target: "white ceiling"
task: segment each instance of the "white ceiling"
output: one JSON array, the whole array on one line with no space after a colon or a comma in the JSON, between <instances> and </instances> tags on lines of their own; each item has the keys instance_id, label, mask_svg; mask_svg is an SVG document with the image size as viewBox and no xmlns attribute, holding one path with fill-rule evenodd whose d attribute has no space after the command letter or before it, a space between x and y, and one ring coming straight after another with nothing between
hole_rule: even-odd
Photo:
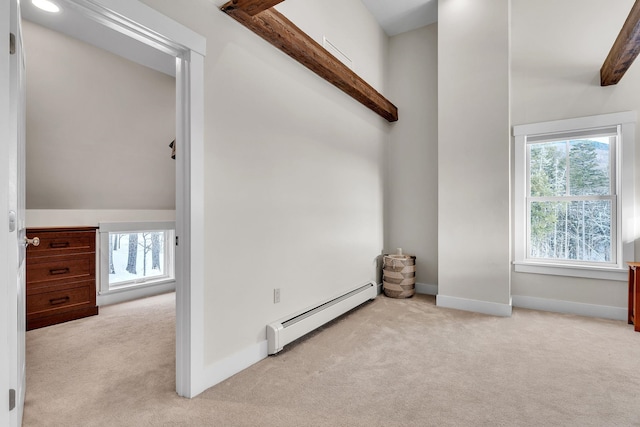
<instances>
[{"instance_id":1,"label":"white ceiling","mask_svg":"<svg viewBox=\"0 0 640 427\"><path fill-rule=\"evenodd\" d=\"M419 28L437 21L438 13L437 0L361 0L378 21L382 27L389 36L393 36L408 31Z\"/></svg>"}]
</instances>

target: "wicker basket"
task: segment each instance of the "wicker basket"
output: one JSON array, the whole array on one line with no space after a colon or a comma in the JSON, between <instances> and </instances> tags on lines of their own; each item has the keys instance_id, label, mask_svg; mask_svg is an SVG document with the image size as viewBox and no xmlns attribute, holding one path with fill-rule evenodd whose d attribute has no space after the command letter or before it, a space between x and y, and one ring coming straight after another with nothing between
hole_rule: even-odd
<instances>
[{"instance_id":1,"label":"wicker basket","mask_svg":"<svg viewBox=\"0 0 640 427\"><path fill-rule=\"evenodd\" d=\"M415 293L415 274L416 268L415 263L416 257L409 255L385 255L383 259L383 291L386 296L394 298L407 298L412 297Z\"/></svg>"}]
</instances>

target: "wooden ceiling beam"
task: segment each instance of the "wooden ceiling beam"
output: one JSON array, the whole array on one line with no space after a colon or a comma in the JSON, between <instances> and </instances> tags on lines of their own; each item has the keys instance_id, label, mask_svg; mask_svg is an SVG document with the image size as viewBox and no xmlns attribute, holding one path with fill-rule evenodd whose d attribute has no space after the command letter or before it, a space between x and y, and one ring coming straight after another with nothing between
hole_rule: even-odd
<instances>
[{"instance_id":1,"label":"wooden ceiling beam","mask_svg":"<svg viewBox=\"0 0 640 427\"><path fill-rule=\"evenodd\" d=\"M601 86L613 85L618 83L632 64L640 52L640 0L636 0L621 30L600 70Z\"/></svg>"},{"instance_id":2,"label":"wooden ceiling beam","mask_svg":"<svg viewBox=\"0 0 640 427\"><path fill-rule=\"evenodd\" d=\"M223 11L225 7L227 10L235 8L236 9L241 9L249 15L254 16L280 3L285 0L232 0L223 6Z\"/></svg>"},{"instance_id":3,"label":"wooden ceiling beam","mask_svg":"<svg viewBox=\"0 0 640 427\"><path fill-rule=\"evenodd\" d=\"M254 16L250 15L242 9L235 7L232 1L224 5L221 10L252 31L291 57L390 122L398 121L398 108L349 68L336 58L284 16L272 8L264 11Z\"/></svg>"}]
</instances>

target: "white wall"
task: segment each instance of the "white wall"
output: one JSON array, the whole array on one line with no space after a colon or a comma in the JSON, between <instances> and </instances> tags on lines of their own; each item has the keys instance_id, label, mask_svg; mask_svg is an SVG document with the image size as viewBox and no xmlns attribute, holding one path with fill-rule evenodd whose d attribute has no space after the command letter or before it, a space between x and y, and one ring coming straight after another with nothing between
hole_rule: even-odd
<instances>
[{"instance_id":1,"label":"white wall","mask_svg":"<svg viewBox=\"0 0 640 427\"><path fill-rule=\"evenodd\" d=\"M375 274L374 258L383 250L382 207L383 200L382 157L388 126L386 121L317 76L218 10L223 1L191 0L187 5L165 0L143 0L147 4L206 37L205 80L206 251L207 277L204 304L205 316L205 362L211 371L224 368L227 361L237 367L266 355L266 324L372 279ZM310 9L320 8L341 15L340 5L353 3L365 10L358 0L326 1L308 1ZM381 54L371 61L383 70L386 57ZM281 288L281 303L273 304L273 288ZM355 21L372 19L367 12L350 16ZM375 43L378 33L362 39Z\"/></svg>"},{"instance_id":2,"label":"white wall","mask_svg":"<svg viewBox=\"0 0 640 427\"><path fill-rule=\"evenodd\" d=\"M438 304L506 315L510 314L510 175L509 80L509 0L440 0L438 4L439 15L438 28L438 167L438 237Z\"/></svg>"},{"instance_id":3,"label":"white wall","mask_svg":"<svg viewBox=\"0 0 640 427\"><path fill-rule=\"evenodd\" d=\"M175 161L170 158L171 149L167 146L175 137L175 79L25 20L23 25L27 66L27 121L26 202L29 209L175 209Z\"/></svg>"},{"instance_id":4,"label":"white wall","mask_svg":"<svg viewBox=\"0 0 640 427\"><path fill-rule=\"evenodd\" d=\"M390 38L388 89L389 96L401 112L401 119L392 125L385 155L386 164L385 213L385 252L394 253L399 246L404 252L416 255L416 281L419 285L418 289L422 291L421 285L429 285L428 289L433 293L438 282L438 224L438 126L437 23L401 34Z\"/></svg>"},{"instance_id":5,"label":"white wall","mask_svg":"<svg viewBox=\"0 0 640 427\"><path fill-rule=\"evenodd\" d=\"M353 61L353 71L385 96L384 86L386 63L380 65L380 58L387 54L389 38L366 7L359 1L324 0L324 2L299 0L287 0L274 7L303 31L322 46L324 36L344 54Z\"/></svg>"},{"instance_id":6,"label":"white wall","mask_svg":"<svg viewBox=\"0 0 640 427\"><path fill-rule=\"evenodd\" d=\"M512 121L514 125L631 110L640 111L640 64L634 64L618 85L606 87L599 86L599 71L633 4L633 0L624 0L608 3L605 14L601 0L545 0L533 2L525 0L512 0ZM514 300L522 296L614 307L626 310L627 298L627 282L569 278L534 274L514 273L512 280ZM636 172L640 164L640 150L636 150ZM636 185L636 201L640 200L638 189Z\"/></svg>"}]
</instances>

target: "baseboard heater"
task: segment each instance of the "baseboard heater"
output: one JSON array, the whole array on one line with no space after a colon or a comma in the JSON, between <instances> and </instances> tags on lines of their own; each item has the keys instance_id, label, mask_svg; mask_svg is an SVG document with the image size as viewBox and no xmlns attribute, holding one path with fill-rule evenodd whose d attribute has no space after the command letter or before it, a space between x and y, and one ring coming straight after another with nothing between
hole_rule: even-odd
<instances>
[{"instance_id":1,"label":"baseboard heater","mask_svg":"<svg viewBox=\"0 0 640 427\"><path fill-rule=\"evenodd\" d=\"M354 308L369 300L375 299L377 295L377 286L374 282L370 282L365 285L359 287L351 291L320 304L309 308L293 315L267 325L268 354L275 354L281 351L285 345L290 343Z\"/></svg>"}]
</instances>

